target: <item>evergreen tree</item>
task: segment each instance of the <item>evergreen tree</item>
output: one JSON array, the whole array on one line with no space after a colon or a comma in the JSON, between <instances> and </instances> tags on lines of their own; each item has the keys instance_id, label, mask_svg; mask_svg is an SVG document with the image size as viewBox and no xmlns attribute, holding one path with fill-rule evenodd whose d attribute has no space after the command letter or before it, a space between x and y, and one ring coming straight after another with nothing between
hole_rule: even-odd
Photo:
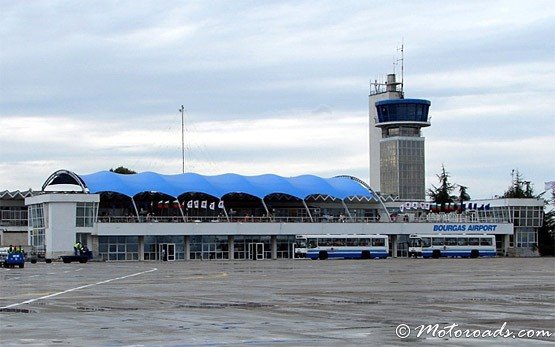
<instances>
[{"instance_id":1,"label":"evergreen tree","mask_svg":"<svg viewBox=\"0 0 555 347\"><path fill-rule=\"evenodd\" d=\"M552 210L544 214L543 223L542 227L538 231L538 245L539 251L541 256L555 256L555 210ZM552 190L551 202L555 202L555 190ZM546 202L549 204L549 201Z\"/></svg>"},{"instance_id":2,"label":"evergreen tree","mask_svg":"<svg viewBox=\"0 0 555 347\"><path fill-rule=\"evenodd\" d=\"M511 176L512 180L511 184L507 190L502 196L504 198L535 198L533 192L533 188L530 182L524 180L521 174L518 170L512 170Z\"/></svg>"},{"instance_id":3,"label":"evergreen tree","mask_svg":"<svg viewBox=\"0 0 555 347\"><path fill-rule=\"evenodd\" d=\"M468 187L460 185L458 185L459 187L459 195L458 200L461 204L465 201L469 201L471 199L468 193L467 192Z\"/></svg>"},{"instance_id":4,"label":"evergreen tree","mask_svg":"<svg viewBox=\"0 0 555 347\"><path fill-rule=\"evenodd\" d=\"M445 204L452 203L458 198L450 194L454 191L456 186L450 183L449 180L450 175L445 169L444 165L442 165L442 170L440 174L436 175L438 178L440 183L439 187L432 185L432 189L428 189L428 195L435 203L444 207Z\"/></svg>"}]
</instances>

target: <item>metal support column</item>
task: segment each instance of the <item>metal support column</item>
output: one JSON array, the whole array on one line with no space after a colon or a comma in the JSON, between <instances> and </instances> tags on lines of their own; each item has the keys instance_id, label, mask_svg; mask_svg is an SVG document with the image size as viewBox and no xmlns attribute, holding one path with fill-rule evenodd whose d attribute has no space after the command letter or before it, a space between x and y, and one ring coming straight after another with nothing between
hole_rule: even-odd
<instances>
[{"instance_id":1,"label":"metal support column","mask_svg":"<svg viewBox=\"0 0 555 347\"><path fill-rule=\"evenodd\" d=\"M265 207L266 214L269 218L270 214L266 204L265 203L263 198L261 199L264 209Z\"/></svg>"},{"instance_id":2,"label":"metal support column","mask_svg":"<svg viewBox=\"0 0 555 347\"><path fill-rule=\"evenodd\" d=\"M343 206L348 216L350 221L352 222L354 221L347 206L344 201L345 200L341 200Z\"/></svg>"},{"instance_id":3,"label":"metal support column","mask_svg":"<svg viewBox=\"0 0 555 347\"><path fill-rule=\"evenodd\" d=\"M177 201L179 208L183 221L183 222L187 222L186 219L184 212L182 208L181 204L177 198L176 202Z\"/></svg>"},{"instance_id":4,"label":"metal support column","mask_svg":"<svg viewBox=\"0 0 555 347\"><path fill-rule=\"evenodd\" d=\"M228 258L229 260L233 260L234 258L234 237L233 235L229 235L228 238Z\"/></svg>"},{"instance_id":5,"label":"metal support column","mask_svg":"<svg viewBox=\"0 0 555 347\"><path fill-rule=\"evenodd\" d=\"M309 209L304 199L302 201L305 208L306 209L311 222L314 222L313 218Z\"/></svg>"},{"instance_id":6,"label":"metal support column","mask_svg":"<svg viewBox=\"0 0 555 347\"><path fill-rule=\"evenodd\" d=\"M273 235L271 237L271 257L273 260L277 259L277 236Z\"/></svg>"},{"instance_id":7,"label":"metal support column","mask_svg":"<svg viewBox=\"0 0 555 347\"><path fill-rule=\"evenodd\" d=\"M224 212L224 214L226 218L227 222L230 222L230 220L227 212L225 207L225 203L222 208Z\"/></svg>"},{"instance_id":8,"label":"metal support column","mask_svg":"<svg viewBox=\"0 0 555 347\"><path fill-rule=\"evenodd\" d=\"M144 236L138 236L138 255L139 261L143 261L144 259Z\"/></svg>"},{"instance_id":9,"label":"metal support column","mask_svg":"<svg viewBox=\"0 0 555 347\"><path fill-rule=\"evenodd\" d=\"M190 260L190 237L189 235L185 235L184 238L184 260Z\"/></svg>"},{"instance_id":10,"label":"metal support column","mask_svg":"<svg viewBox=\"0 0 555 347\"><path fill-rule=\"evenodd\" d=\"M133 205L134 208L136 213L138 223L139 222L141 222L140 219L139 211L138 210L135 202L133 197L131 197L131 198Z\"/></svg>"},{"instance_id":11,"label":"metal support column","mask_svg":"<svg viewBox=\"0 0 555 347\"><path fill-rule=\"evenodd\" d=\"M503 256L508 256L509 250L510 239L510 235L508 234L506 235L504 235L503 244Z\"/></svg>"},{"instance_id":12,"label":"metal support column","mask_svg":"<svg viewBox=\"0 0 555 347\"><path fill-rule=\"evenodd\" d=\"M392 254L393 259L394 258L397 258L398 246L398 235L391 235Z\"/></svg>"}]
</instances>

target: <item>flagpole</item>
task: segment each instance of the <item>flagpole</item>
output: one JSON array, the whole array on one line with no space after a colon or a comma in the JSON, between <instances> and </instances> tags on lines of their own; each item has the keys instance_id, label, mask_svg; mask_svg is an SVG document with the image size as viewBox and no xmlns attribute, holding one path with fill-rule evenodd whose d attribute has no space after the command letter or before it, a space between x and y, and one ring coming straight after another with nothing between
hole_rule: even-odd
<instances>
[{"instance_id":1,"label":"flagpole","mask_svg":"<svg viewBox=\"0 0 555 347\"><path fill-rule=\"evenodd\" d=\"M185 162L184 155L184 107L182 104L181 107L179 110L181 112L182 130L181 128L182 138L182 173L184 173Z\"/></svg>"}]
</instances>

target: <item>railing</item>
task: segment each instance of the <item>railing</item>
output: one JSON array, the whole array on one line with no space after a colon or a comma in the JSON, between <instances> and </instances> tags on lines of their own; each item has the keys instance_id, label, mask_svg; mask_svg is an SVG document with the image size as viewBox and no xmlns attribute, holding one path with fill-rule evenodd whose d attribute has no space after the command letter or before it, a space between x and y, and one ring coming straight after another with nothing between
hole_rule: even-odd
<instances>
[{"instance_id":1,"label":"railing","mask_svg":"<svg viewBox=\"0 0 555 347\"><path fill-rule=\"evenodd\" d=\"M229 216L229 219L223 216L141 216L138 218L135 216L102 216L97 219L97 223L225 223L229 222L234 223L370 223L387 222L375 217L355 217L351 218L344 216L337 217L333 216L313 216L312 220L306 216L300 217L274 216L270 217L244 216ZM393 216L391 222L396 223L507 223L509 222L505 216L493 214L487 211L478 211L470 213L429 213L416 218L412 215L404 214Z\"/></svg>"},{"instance_id":2,"label":"railing","mask_svg":"<svg viewBox=\"0 0 555 347\"><path fill-rule=\"evenodd\" d=\"M241 217L233 216L229 216L229 222L236 223L325 223L374 223L380 220L376 218L360 217L355 217L351 219L347 217L334 217L330 216L322 217L313 217L312 222L310 217L265 217L247 216ZM220 216L185 216L185 219L181 216L141 216L138 218L135 216L102 216L97 219L97 223L184 223L182 222L191 223L228 223L228 218Z\"/></svg>"}]
</instances>

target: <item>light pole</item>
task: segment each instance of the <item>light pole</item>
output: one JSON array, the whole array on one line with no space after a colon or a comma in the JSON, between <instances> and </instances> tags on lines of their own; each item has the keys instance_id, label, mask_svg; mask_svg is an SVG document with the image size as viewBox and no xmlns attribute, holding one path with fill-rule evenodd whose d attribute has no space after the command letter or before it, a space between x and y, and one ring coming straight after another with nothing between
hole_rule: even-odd
<instances>
[{"instance_id":1,"label":"light pole","mask_svg":"<svg viewBox=\"0 0 555 347\"><path fill-rule=\"evenodd\" d=\"M184 173L185 164L184 153L184 107L182 104L181 107L179 110L181 112L182 130L182 173Z\"/></svg>"}]
</instances>

